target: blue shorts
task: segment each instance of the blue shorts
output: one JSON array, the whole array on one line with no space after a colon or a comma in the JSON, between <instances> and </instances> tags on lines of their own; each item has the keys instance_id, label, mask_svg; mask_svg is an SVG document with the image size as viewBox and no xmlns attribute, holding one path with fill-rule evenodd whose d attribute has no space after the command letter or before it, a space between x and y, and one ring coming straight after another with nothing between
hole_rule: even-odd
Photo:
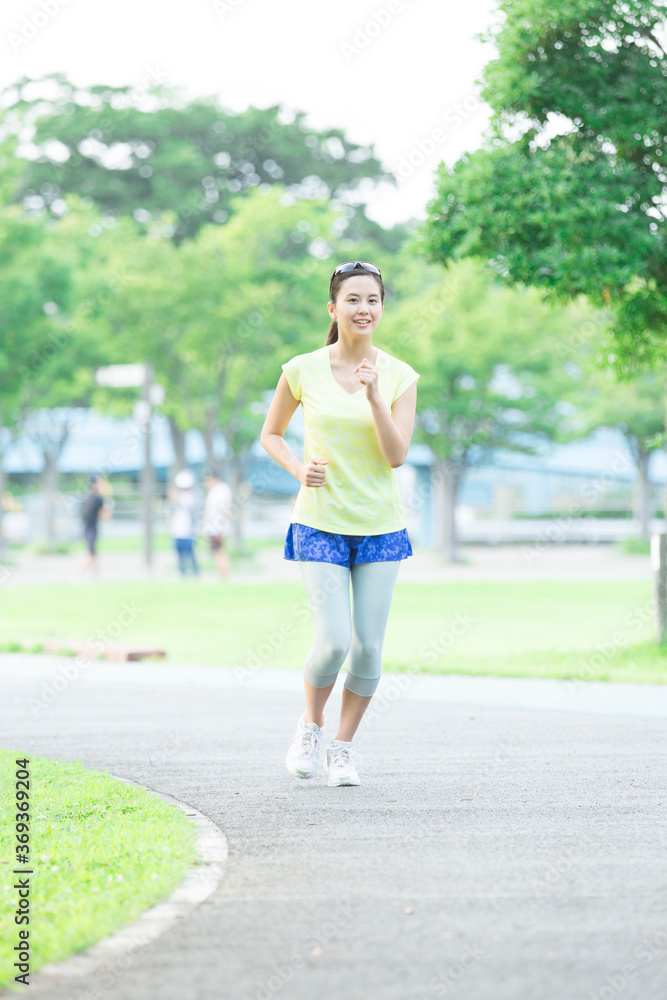
<instances>
[{"instance_id":1,"label":"blue shorts","mask_svg":"<svg viewBox=\"0 0 667 1000\"><path fill-rule=\"evenodd\" d=\"M400 560L414 555L406 528L388 533L372 535L353 535L334 533L293 522L289 525L284 548L284 559L296 561L314 561L327 562L349 567L358 563Z\"/></svg>"}]
</instances>

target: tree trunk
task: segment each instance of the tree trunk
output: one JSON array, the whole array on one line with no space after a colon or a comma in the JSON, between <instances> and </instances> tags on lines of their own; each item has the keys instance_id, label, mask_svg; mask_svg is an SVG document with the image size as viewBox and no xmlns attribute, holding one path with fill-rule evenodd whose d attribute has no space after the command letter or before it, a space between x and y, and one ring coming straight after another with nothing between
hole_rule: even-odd
<instances>
[{"instance_id":1,"label":"tree trunk","mask_svg":"<svg viewBox=\"0 0 667 1000\"><path fill-rule=\"evenodd\" d=\"M205 425L202 433L205 445L207 466L210 468L216 468L216 462L213 443L214 435L217 428L217 420L215 414L207 411Z\"/></svg>"},{"instance_id":2,"label":"tree trunk","mask_svg":"<svg viewBox=\"0 0 667 1000\"><path fill-rule=\"evenodd\" d=\"M206 463L209 468L216 468L216 462L213 445L213 437L214 431L212 428L206 427L203 434L206 453Z\"/></svg>"},{"instance_id":3,"label":"tree trunk","mask_svg":"<svg viewBox=\"0 0 667 1000\"><path fill-rule=\"evenodd\" d=\"M234 451L231 458L231 487L233 500L232 517L232 535L235 548L240 549L242 545L242 527L241 523L242 507L240 500L241 474L239 454Z\"/></svg>"},{"instance_id":4,"label":"tree trunk","mask_svg":"<svg viewBox=\"0 0 667 1000\"><path fill-rule=\"evenodd\" d=\"M6 488L6 477L3 466L5 451L6 436L2 414L0 410L0 563L5 559L7 548L3 532L3 508L2 497Z\"/></svg>"},{"instance_id":5,"label":"tree trunk","mask_svg":"<svg viewBox=\"0 0 667 1000\"><path fill-rule=\"evenodd\" d=\"M172 443L175 455L173 466L170 470L170 478L173 479L177 472L186 467L185 444L185 433L177 424L173 417L169 415L168 419Z\"/></svg>"},{"instance_id":6,"label":"tree trunk","mask_svg":"<svg viewBox=\"0 0 667 1000\"><path fill-rule=\"evenodd\" d=\"M642 538L648 539L650 534L650 485L648 471L649 461L651 452L640 450L638 454L637 467L638 465L638 507L637 511L640 528L640 534Z\"/></svg>"},{"instance_id":7,"label":"tree trunk","mask_svg":"<svg viewBox=\"0 0 667 1000\"><path fill-rule=\"evenodd\" d=\"M459 550L455 517L457 497L462 473L448 460L438 460L435 467L436 473L436 496L435 511L436 525L435 540L436 548L441 551L447 563L455 563L459 561Z\"/></svg>"},{"instance_id":8,"label":"tree trunk","mask_svg":"<svg viewBox=\"0 0 667 1000\"><path fill-rule=\"evenodd\" d=\"M657 566L654 567L655 629L655 637L658 642L664 642L667 638L667 575L665 566L666 552L665 539L664 535L658 539L659 544L655 547L655 551L658 558ZM664 498L665 530L667 530L667 489ZM667 393L666 391L665 404L665 423L667 432Z\"/></svg>"},{"instance_id":9,"label":"tree trunk","mask_svg":"<svg viewBox=\"0 0 667 1000\"><path fill-rule=\"evenodd\" d=\"M45 539L49 543L53 543L55 539L54 510L54 496L57 488L58 476L57 464L58 458L44 449L43 454L44 466L41 476L44 502L43 513L43 527Z\"/></svg>"}]
</instances>

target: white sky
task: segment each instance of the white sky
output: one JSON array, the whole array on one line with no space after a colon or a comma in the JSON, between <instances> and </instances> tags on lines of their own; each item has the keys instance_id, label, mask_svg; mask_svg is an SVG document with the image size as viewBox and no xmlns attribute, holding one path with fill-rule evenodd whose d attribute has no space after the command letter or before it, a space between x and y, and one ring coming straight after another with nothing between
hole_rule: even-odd
<instances>
[{"instance_id":1,"label":"white sky","mask_svg":"<svg viewBox=\"0 0 667 1000\"><path fill-rule=\"evenodd\" d=\"M218 95L223 106L235 111L278 104L308 113L307 122L316 128L339 127L356 144L371 145L386 169L404 175L396 188L388 184L369 201L369 215L383 225L425 215L426 202L433 196L433 173L442 158L451 165L463 151L477 149L490 112L480 100L477 80L485 63L495 56L493 46L473 40L473 35L486 29L495 17L495 0L472 0L456 4L433 0L377 0L373 2L288 0L123 0L16 0L0 9L0 85L4 87L24 76L35 78L51 72L62 72L77 85L104 84L146 87L154 78L169 86L184 87L186 97Z\"/></svg>"}]
</instances>

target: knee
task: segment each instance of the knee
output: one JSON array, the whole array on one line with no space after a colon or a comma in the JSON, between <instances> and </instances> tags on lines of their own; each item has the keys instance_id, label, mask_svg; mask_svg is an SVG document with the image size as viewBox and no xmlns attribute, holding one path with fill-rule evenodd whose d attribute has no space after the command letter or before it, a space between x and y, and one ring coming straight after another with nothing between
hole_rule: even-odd
<instances>
[{"instance_id":1,"label":"knee","mask_svg":"<svg viewBox=\"0 0 667 1000\"><path fill-rule=\"evenodd\" d=\"M306 659L304 666L305 677L313 685L317 687L327 686L335 681L348 652L348 646L338 640L331 644L320 641L315 642Z\"/></svg>"},{"instance_id":2,"label":"knee","mask_svg":"<svg viewBox=\"0 0 667 1000\"><path fill-rule=\"evenodd\" d=\"M349 651L350 644L338 639L326 647L329 660L339 666L343 663Z\"/></svg>"},{"instance_id":3,"label":"knee","mask_svg":"<svg viewBox=\"0 0 667 1000\"><path fill-rule=\"evenodd\" d=\"M379 662L381 658L382 646L382 642L377 640L369 639L367 640L360 640L356 651L357 656L367 662Z\"/></svg>"},{"instance_id":4,"label":"knee","mask_svg":"<svg viewBox=\"0 0 667 1000\"><path fill-rule=\"evenodd\" d=\"M350 649L351 637L338 633L335 637L318 635L311 651L310 658L312 664L317 665L317 669L325 673L339 669L346 657Z\"/></svg>"}]
</instances>

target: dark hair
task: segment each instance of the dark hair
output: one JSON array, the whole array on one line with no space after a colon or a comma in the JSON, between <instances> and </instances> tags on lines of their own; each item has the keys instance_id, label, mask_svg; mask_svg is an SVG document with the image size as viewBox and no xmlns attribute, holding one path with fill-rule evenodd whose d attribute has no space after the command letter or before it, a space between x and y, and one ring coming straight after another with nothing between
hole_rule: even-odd
<instances>
[{"instance_id":1,"label":"dark hair","mask_svg":"<svg viewBox=\"0 0 667 1000\"><path fill-rule=\"evenodd\" d=\"M335 303L342 283L348 278L361 275L367 275L376 280L380 289L381 302L384 302L385 289L381 277L369 271L359 270L344 272L333 277L330 284L330 290L329 301ZM325 346L337 342L338 338L338 323L335 318L330 325Z\"/></svg>"},{"instance_id":2,"label":"dark hair","mask_svg":"<svg viewBox=\"0 0 667 1000\"><path fill-rule=\"evenodd\" d=\"M210 478L214 478L221 479L220 475L216 468L212 467L207 467L203 472L203 479Z\"/></svg>"}]
</instances>

